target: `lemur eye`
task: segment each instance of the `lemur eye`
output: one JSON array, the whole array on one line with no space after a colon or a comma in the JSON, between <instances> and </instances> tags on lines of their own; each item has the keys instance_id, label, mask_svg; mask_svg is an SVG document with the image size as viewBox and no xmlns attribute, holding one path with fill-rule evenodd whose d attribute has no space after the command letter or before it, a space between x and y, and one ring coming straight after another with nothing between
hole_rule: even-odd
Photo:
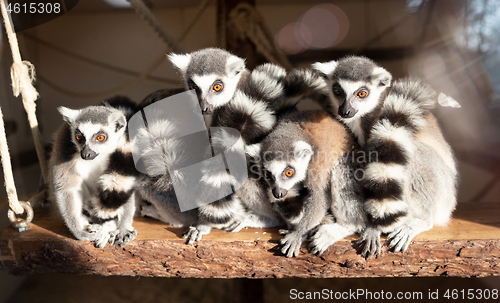
<instances>
[{"instance_id":1,"label":"lemur eye","mask_svg":"<svg viewBox=\"0 0 500 303\"><path fill-rule=\"evenodd\" d=\"M266 170L265 171L265 179L266 181L270 181L274 180L274 177L270 171Z\"/></svg>"},{"instance_id":2,"label":"lemur eye","mask_svg":"<svg viewBox=\"0 0 500 303\"><path fill-rule=\"evenodd\" d=\"M219 83L218 83L214 85L213 86L213 90L217 92L221 91L223 89L223 85Z\"/></svg>"},{"instance_id":3,"label":"lemur eye","mask_svg":"<svg viewBox=\"0 0 500 303\"><path fill-rule=\"evenodd\" d=\"M359 91L357 94L357 96L361 98L365 98L368 94L366 91L362 90L363 91Z\"/></svg>"},{"instance_id":4,"label":"lemur eye","mask_svg":"<svg viewBox=\"0 0 500 303\"><path fill-rule=\"evenodd\" d=\"M294 170L290 168L291 169L287 169L285 172L285 175L288 177L292 177L294 174Z\"/></svg>"},{"instance_id":5,"label":"lemur eye","mask_svg":"<svg viewBox=\"0 0 500 303\"><path fill-rule=\"evenodd\" d=\"M77 141L80 141L84 138L80 135L76 135L75 137Z\"/></svg>"},{"instance_id":6,"label":"lemur eye","mask_svg":"<svg viewBox=\"0 0 500 303\"><path fill-rule=\"evenodd\" d=\"M340 89L334 88L333 91L334 95L338 96L342 94L340 93L342 93Z\"/></svg>"},{"instance_id":7,"label":"lemur eye","mask_svg":"<svg viewBox=\"0 0 500 303\"><path fill-rule=\"evenodd\" d=\"M97 141L103 142L106 138L106 136L104 135L100 135L96 137Z\"/></svg>"}]
</instances>

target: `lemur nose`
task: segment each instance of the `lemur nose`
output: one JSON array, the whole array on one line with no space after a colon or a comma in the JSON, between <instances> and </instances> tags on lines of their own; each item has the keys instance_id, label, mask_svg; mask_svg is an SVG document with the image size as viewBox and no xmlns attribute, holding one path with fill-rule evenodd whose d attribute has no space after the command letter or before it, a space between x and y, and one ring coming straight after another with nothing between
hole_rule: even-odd
<instances>
[{"instance_id":1,"label":"lemur nose","mask_svg":"<svg viewBox=\"0 0 500 303\"><path fill-rule=\"evenodd\" d=\"M280 199L286 196L287 192L287 190L286 189L282 189L277 187L273 189L272 192L275 198Z\"/></svg>"},{"instance_id":2,"label":"lemur nose","mask_svg":"<svg viewBox=\"0 0 500 303\"><path fill-rule=\"evenodd\" d=\"M93 160L98 154L87 146L85 146L81 151L81 158L85 160Z\"/></svg>"}]
</instances>

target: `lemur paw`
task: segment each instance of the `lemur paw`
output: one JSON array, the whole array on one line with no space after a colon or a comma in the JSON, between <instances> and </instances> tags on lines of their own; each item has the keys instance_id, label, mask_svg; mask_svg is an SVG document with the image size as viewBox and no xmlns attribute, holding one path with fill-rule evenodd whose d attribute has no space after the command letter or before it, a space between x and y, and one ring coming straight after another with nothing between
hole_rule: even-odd
<instances>
[{"instance_id":1,"label":"lemur paw","mask_svg":"<svg viewBox=\"0 0 500 303\"><path fill-rule=\"evenodd\" d=\"M108 241L109 244L111 245L115 244L116 239L120 231L118 230L113 230L115 231L110 231L109 233L110 237Z\"/></svg>"},{"instance_id":2,"label":"lemur paw","mask_svg":"<svg viewBox=\"0 0 500 303\"><path fill-rule=\"evenodd\" d=\"M100 224L90 224L85 227L85 231L89 233L98 233L102 230L103 226Z\"/></svg>"},{"instance_id":3,"label":"lemur paw","mask_svg":"<svg viewBox=\"0 0 500 303\"><path fill-rule=\"evenodd\" d=\"M230 232L234 232L232 233L238 232L247 225L242 221L234 221L232 224L221 229Z\"/></svg>"},{"instance_id":4,"label":"lemur paw","mask_svg":"<svg viewBox=\"0 0 500 303\"><path fill-rule=\"evenodd\" d=\"M283 246L281 250L282 253L286 255L287 258L294 257L292 256L298 257L298 256L300 252L300 247L302 243L306 238L306 235L303 235L299 233L295 232L286 231L286 233L285 237L280 240L280 242ZM280 230L280 233L284 233L281 232L285 230Z\"/></svg>"},{"instance_id":5,"label":"lemur paw","mask_svg":"<svg viewBox=\"0 0 500 303\"><path fill-rule=\"evenodd\" d=\"M96 241L96 239L98 239L100 231L102 230L102 225L94 224L90 224L86 226L85 225L84 229L75 234L75 236L78 240L85 241Z\"/></svg>"},{"instance_id":6,"label":"lemur paw","mask_svg":"<svg viewBox=\"0 0 500 303\"><path fill-rule=\"evenodd\" d=\"M334 240L336 235L332 235L329 229L328 229L322 225L318 225L312 232L310 239L309 249L312 254L322 255L329 247L329 246L335 242Z\"/></svg>"},{"instance_id":7,"label":"lemur paw","mask_svg":"<svg viewBox=\"0 0 500 303\"><path fill-rule=\"evenodd\" d=\"M110 243L113 244L120 245L118 246L122 247L131 241L134 240L137 235L137 230L126 230L120 231L120 230L116 233L110 233L110 234L112 238L109 239ZM112 240L113 243L111 243Z\"/></svg>"},{"instance_id":8,"label":"lemur paw","mask_svg":"<svg viewBox=\"0 0 500 303\"><path fill-rule=\"evenodd\" d=\"M193 245L195 241L200 241L203 236L208 234L211 230L211 227L203 225L200 225L195 227L191 226L189 228L184 234L182 238L187 239L187 244L189 245Z\"/></svg>"},{"instance_id":9,"label":"lemur paw","mask_svg":"<svg viewBox=\"0 0 500 303\"><path fill-rule=\"evenodd\" d=\"M280 229L279 232L279 234L284 235L286 235L292 231L285 229Z\"/></svg>"},{"instance_id":10,"label":"lemur paw","mask_svg":"<svg viewBox=\"0 0 500 303\"><path fill-rule=\"evenodd\" d=\"M417 233L414 229L408 226L405 225L398 228L387 236L390 241L388 245L389 248L394 248L393 251L396 252L402 252L406 251L411 241Z\"/></svg>"},{"instance_id":11,"label":"lemur paw","mask_svg":"<svg viewBox=\"0 0 500 303\"><path fill-rule=\"evenodd\" d=\"M110 239L110 234L108 233L102 233L95 241L95 247L100 248L104 248L106 244Z\"/></svg>"},{"instance_id":12,"label":"lemur paw","mask_svg":"<svg viewBox=\"0 0 500 303\"><path fill-rule=\"evenodd\" d=\"M381 246L380 237L381 233L378 229L368 228L363 232L358 240L356 240L356 244L363 245L363 249L361 254L364 258L369 259L375 255L379 255L381 252Z\"/></svg>"}]
</instances>

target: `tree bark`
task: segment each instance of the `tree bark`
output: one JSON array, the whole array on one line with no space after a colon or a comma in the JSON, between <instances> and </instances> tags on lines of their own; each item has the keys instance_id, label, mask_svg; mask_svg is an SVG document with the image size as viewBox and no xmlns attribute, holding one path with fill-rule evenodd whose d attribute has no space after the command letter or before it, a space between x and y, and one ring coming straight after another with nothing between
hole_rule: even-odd
<instances>
[{"instance_id":1,"label":"tree bark","mask_svg":"<svg viewBox=\"0 0 500 303\"><path fill-rule=\"evenodd\" d=\"M13 274L30 274L54 272L85 274L171 277L220 278L274 278L387 277L434 276L473 277L500 276L500 222L497 218L500 205L491 203L480 203L463 207L447 227L436 227L417 236L406 253L392 253L384 245L381 256L368 260L363 259L352 245L357 236L340 241L328 249L322 257L309 254L305 243L298 258L287 258L282 255L278 242L281 237L275 229L245 229L237 233L214 230L193 246L186 245L181 236L183 229L169 227L160 222L145 218L137 218L134 225L138 232L137 238L122 248L117 246L107 246L103 249L95 248L92 242L74 240L61 221L55 221L42 214L37 214L35 221L25 233L18 233L9 227L0 233L0 266Z\"/></svg>"}]
</instances>

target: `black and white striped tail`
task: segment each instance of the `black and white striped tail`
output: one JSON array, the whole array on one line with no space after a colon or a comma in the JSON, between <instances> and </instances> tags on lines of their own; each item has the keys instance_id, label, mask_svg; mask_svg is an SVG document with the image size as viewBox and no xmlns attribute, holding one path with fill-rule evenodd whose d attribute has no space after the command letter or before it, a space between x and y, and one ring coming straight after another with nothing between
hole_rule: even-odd
<instances>
[{"instance_id":1,"label":"black and white striped tail","mask_svg":"<svg viewBox=\"0 0 500 303\"><path fill-rule=\"evenodd\" d=\"M110 155L108 166L104 174L99 177L99 196L100 204L104 209L115 210L119 208L123 205L128 202L136 187L138 173L134 166L132 155L130 152L125 152L121 150L118 150Z\"/></svg>"},{"instance_id":2,"label":"black and white striped tail","mask_svg":"<svg viewBox=\"0 0 500 303\"><path fill-rule=\"evenodd\" d=\"M407 166L415 151L415 135L425 124L425 116L428 110L433 107L436 101L436 93L429 87L417 80L403 79L394 83L384 103L380 117L371 130L366 146L366 153L376 155L377 160L367 164L363 184L366 201L365 208L368 218L373 225L386 226L393 224L400 218L406 215L408 210L408 205L404 200L405 190L412 190L406 188L408 175Z\"/></svg>"}]
</instances>

